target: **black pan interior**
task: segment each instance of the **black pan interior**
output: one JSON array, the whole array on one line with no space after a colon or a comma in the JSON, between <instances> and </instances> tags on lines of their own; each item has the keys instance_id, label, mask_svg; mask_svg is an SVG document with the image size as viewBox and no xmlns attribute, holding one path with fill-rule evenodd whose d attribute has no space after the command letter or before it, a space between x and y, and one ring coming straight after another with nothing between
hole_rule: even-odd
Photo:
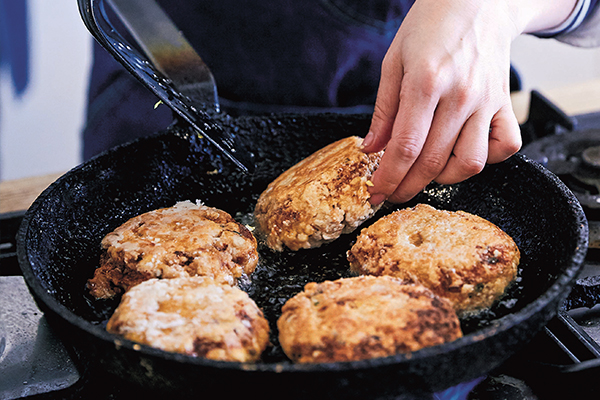
<instances>
[{"instance_id":1,"label":"black pan interior","mask_svg":"<svg viewBox=\"0 0 600 400\"><path fill-rule=\"evenodd\" d=\"M75 326L65 329L82 330L101 340L112 342L115 338L104 331L104 325L116 303L92 300L86 293L85 284L98 264L100 239L107 233L128 219L143 212L171 205L180 200L198 200L229 212L242 222L251 223L251 215L256 199L269 182L294 163L327 144L350 135L362 135L368 130L370 115L312 115L271 118L222 119L222 123L252 149L256 162L255 173L244 175L189 129L175 125L166 131L111 150L70 171L43 193L29 210L19 233L19 260L28 284L44 308ZM452 344L424 350L408 357L402 355L382 360L382 365L409 364L416 358L428 359L429 369L456 362L453 357L478 357L480 348L462 351L471 345L494 337L529 319L539 318L532 329L541 329L566 295L584 257L587 243L587 225L579 204L564 185L539 165L517 155L503 163L489 166L480 174L460 184L445 186L432 184L408 204L385 207L378 215L422 202L447 210L464 210L481 216L498 225L514 238L522 253L519 280L505 299L485 314L463 321L464 338ZM250 280L241 285L257 302L271 322L273 346L255 368L264 371L317 371L330 368L322 366L296 366L290 363L277 345L275 322L282 304L308 282L349 276L345 253L355 239L357 231L319 249L274 253L261 246L259 267ZM440 380L436 387L457 383L460 379L479 376L516 351L512 343L498 343L497 358L487 363L463 361L464 366L446 365L445 369L477 368L470 372L449 372L448 381ZM147 349L145 354L180 362L240 370L236 363L218 364ZM371 368L374 363L349 363L330 367L336 370ZM531 326L527 325L521 333L526 341Z\"/></svg>"}]
</instances>

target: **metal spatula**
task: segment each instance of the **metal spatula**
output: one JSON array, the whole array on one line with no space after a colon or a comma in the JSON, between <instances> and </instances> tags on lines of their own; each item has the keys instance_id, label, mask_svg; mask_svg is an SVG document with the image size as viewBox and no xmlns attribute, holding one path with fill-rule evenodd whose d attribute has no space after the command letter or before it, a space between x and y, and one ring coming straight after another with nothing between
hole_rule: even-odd
<instances>
[{"instance_id":1,"label":"metal spatula","mask_svg":"<svg viewBox=\"0 0 600 400\"><path fill-rule=\"evenodd\" d=\"M241 148L235 144L235 136L224 128L209 115L220 111L215 80L209 69L162 8L153 0L108 0L111 6L146 55L147 59L128 44L109 22L105 11L104 0L78 0L81 15L86 26L95 39L108 51L130 72L189 124L206 138L246 173L253 168L252 153L237 150Z\"/></svg>"}]
</instances>

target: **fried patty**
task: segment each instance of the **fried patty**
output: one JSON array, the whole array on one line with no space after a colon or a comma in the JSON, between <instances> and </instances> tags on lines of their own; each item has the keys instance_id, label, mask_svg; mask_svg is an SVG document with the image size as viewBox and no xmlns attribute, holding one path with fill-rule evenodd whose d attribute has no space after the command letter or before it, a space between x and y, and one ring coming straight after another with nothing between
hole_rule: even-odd
<instances>
[{"instance_id":1,"label":"fried patty","mask_svg":"<svg viewBox=\"0 0 600 400\"><path fill-rule=\"evenodd\" d=\"M296 363L312 363L360 360L416 351L422 348L452 341L462 336L459 320L450 303L419 284L408 284L398 278L388 277L362 276L307 284L304 290L287 301L282 308L282 314L277 323L280 343L286 355Z\"/></svg>"},{"instance_id":2,"label":"fried patty","mask_svg":"<svg viewBox=\"0 0 600 400\"><path fill-rule=\"evenodd\" d=\"M237 222L227 213L218 209L186 201L178 203L172 207L159 209L142 214L131 219L107 235L101 242L102 252L99 266L96 270L93 278L89 280L87 285L93 297L105 299L111 298L146 280L153 278L172 278L190 276L206 276L221 280L233 285L243 274L250 275L254 270L258 262L257 242L251 232L243 225Z\"/></svg>"},{"instance_id":3,"label":"fried patty","mask_svg":"<svg viewBox=\"0 0 600 400\"><path fill-rule=\"evenodd\" d=\"M478 216L462 211L454 212L436 209L426 204L419 204L414 207L396 211L380 219L367 228L363 229L347 255L352 270L358 274L389 275L422 283L439 296L449 299L460 316L488 308L504 294L507 287L515 280L521 253L511 237L494 224Z\"/></svg>"},{"instance_id":4,"label":"fried patty","mask_svg":"<svg viewBox=\"0 0 600 400\"><path fill-rule=\"evenodd\" d=\"M351 232L374 214L379 206L373 207L369 202L370 195L367 189L373 172L377 168L383 152L367 154L360 149L362 138L353 136L335 142L312 154L283 173L271 183L258 199L254 213L261 232L265 233L267 245L273 250L282 251L284 246L294 251L304 248L313 248L337 239L341 234Z\"/></svg>"},{"instance_id":5,"label":"fried patty","mask_svg":"<svg viewBox=\"0 0 600 400\"><path fill-rule=\"evenodd\" d=\"M209 277L192 277L165 279L151 279L132 288L124 294L121 302L107 324L107 331L124 337L129 340L167 351L216 360L229 361L250 362L258 360L269 343L269 325L262 312L248 295L239 288L222 283L218 283Z\"/></svg>"}]
</instances>

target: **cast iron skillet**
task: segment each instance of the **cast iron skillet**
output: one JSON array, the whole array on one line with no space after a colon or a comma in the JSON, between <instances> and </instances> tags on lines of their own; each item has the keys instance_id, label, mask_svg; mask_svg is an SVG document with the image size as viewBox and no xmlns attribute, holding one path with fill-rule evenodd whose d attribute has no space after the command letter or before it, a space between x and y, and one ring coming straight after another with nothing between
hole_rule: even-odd
<instances>
[{"instance_id":1,"label":"cast iron skillet","mask_svg":"<svg viewBox=\"0 0 600 400\"><path fill-rule=\"evenodd\" d=\"M357 231L319 249L274 253L260 245L260 263L251 280L241 285L264 311L271 324L273 345L256 364L220 362L169 353L132 343L105 332L104 325L117 304L90 299L84 286L98 264L102 237L132 216L183 200L198 200L226 211L245 223L252 223L251 214L256 200L269 182L294 163L335 140L352 135L362 135L368 130L370 115L315 114L233 118L224 116L218 120L223 129L245 143L254 155L255 169L251 174L244 173L186 124L176 124L164 131L112 149L66 173L42 193L26 213L17 238L18 259L27 284L50 324L79 357L82 367L93 366L157 391L191 395L218 392L233 396L256 394L269 398L366 398L389 397L408 392L435 392L485 375L525 345L556 313L579 273L587 249L588 225L580 205L572 193L549 171L519 154L500 164L487 166L482 173L462 183L446 186L431 184L409 204L385 207L373 220L398 208L422 202L447 210L464 210L481 216L498 225L514 238L522 253L518 283L511 288L505 299L481 316L462 321L464 337L449 344L424 349L417 352L357 362L300 365L291 364L278 346L275 322L282 304L308 282L349 276L345 254L355 239Z\"/></svg>"},{"instance_id":2,"label":"cast iron skillet","mask_svg":"<svg viewBox=\"0 0 600 400\"><path fill-rule=\"evenodd\" d=\"M510 291L507 298L481 317L463 321L464 337L446 345L429 348L409 354L356 362L307 365L294 365L285 358L277 343L275 322L282 304L308 282L349 276L345 252L356 238L356 233L343 236L338 241L318 249L293 252L273 253L261 245L259 268L243 287L257 302L271 322L273 346L257 364L217 362L168 353L131 343L106 332L103 326L116 304L89 299L84 286L98 264L100 238L132 216L186 199L198 200L226 211L247 224L259 193L283 170L315 150L336 139L364 132L369 122L369 115L344 116L326 114L309 116L250 117L234 121L240 135L254 138L257 164L254 174L243 174L228 160L212 151L208 143L187 129L173 128L108 151L66 173L42 193L27 212L18 235L18 258L27 284L52 326L83 358L119 376L148 387L190 394L225 388L238 395L259 392L261 396L367 398L394 394L406 390L440 390L486 374L522 347L554 316L579 272L587 249L587 222L574 195L550 172L519 154L500 164L487 166L482 173L462 183L448 186L430 185L409 204L389 207L377 216L420 201L447 210L466 210L488 219L513 236L522 253L519 281Z\"/></svg>"}]
</instances>

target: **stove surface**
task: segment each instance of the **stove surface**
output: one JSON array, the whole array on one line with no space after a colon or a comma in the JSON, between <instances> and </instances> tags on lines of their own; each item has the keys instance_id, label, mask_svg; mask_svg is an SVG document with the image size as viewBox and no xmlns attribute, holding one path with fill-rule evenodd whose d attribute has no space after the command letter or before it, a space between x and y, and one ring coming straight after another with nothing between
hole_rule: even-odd
<instances>
[{"instance_id":1,"label":"stove surface","mask_svg":"<svg viewBox=\"0 0 600 400\"><path fill-rule=\"evenodd\" d=\"M0 280L0 375L0 399L9 399L18 398L62 390L71 386L79 380L80 376L64 345L53 333L44 318L43 314L37 307L27 288L24 279L20 276L2 276Z\"/></svg>"}]
</instances>

